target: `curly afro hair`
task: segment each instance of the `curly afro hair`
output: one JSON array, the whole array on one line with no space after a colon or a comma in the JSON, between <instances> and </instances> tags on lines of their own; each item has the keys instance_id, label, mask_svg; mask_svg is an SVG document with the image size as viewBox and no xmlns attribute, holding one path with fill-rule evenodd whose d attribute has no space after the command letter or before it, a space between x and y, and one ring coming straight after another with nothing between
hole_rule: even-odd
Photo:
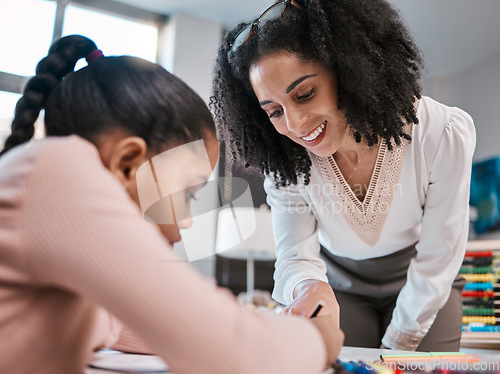
<instances>
[{"instance_id":1,"label":"curly afro hair","mask_svg":"<svg viewBox=\"0 0 500 374\"><path fill-rule=\"evenodd\" d=\"M411 136L405 132L405 125L418 123L414 104L421 96L420 80L423 63L420 53L396 10L384 0L295 0L303 9L289 4L282 16L255 27L246 42L233 51L231 47L235 37L249 22L241 23L226 34L218 53L212 89L211 109L217 125L220 138L231 150L234 161L242 161L246 167L252 166L267 174L273 174L277 187L297 184L298 178L302 177L305 184L309 184L311 160L305 148L277 132L264 111L260 107L249 80L249 68L263 56L280 51L291 52L303 60L324 64L337 78L338 107L345 115L355 140L372 146L385 139L390 150L405 140L411 141Z\"/></svg>"}]
</instances>

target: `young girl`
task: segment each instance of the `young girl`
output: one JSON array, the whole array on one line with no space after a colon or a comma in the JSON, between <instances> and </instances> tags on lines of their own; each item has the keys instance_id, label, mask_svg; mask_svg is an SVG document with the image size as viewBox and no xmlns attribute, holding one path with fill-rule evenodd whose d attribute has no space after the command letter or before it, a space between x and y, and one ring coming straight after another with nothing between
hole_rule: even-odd
<instances>
[{"instance_id":1,"label":"young girl","mask_svg":"<svg viewBox=\"0 0 500 374\"><path fill-rule=\"evenodd\" d=\"M334 313L340 304L340 324L346 335L345 345L443 351L459 350L461 330L461 291L463 279L455 279L463 258L467 239L469 182L475 135L472 119L462 110L446 106L421 95L420 79L421 59L417 49L395 10L384 0L288 0L277 2L253 22L242 24L229 31L220 49L214 83L213 111L220 129L233 153L249 165L259 167L267 176L265 186L272 209L277 256L273 297L288 306L288 313L308 315L319 299L326 302L324 313Z\"/></svg>"},{"instance_id":2,"label":"young girl","mask_svg":"<svg viewBox=\"0 0 500 374\"><path fill-rule=\"evenodd\" d=\"M176 168L169 170L176 185L187 186L181 200L174 201L175 212L187 211L192 195L209 176L218 158L218 147L213 121L205 104L190 88L159 66L133 57L103 57L92 41L81 36L67 36L55 42L46 57L38 63L36 76L30 80L17 106L10 136L0 160L0 373L77 373L83 371L93 352L116 341L123 323L138 335L153 352L161 356L175 373L274 373L279 370L292 373L316 373L338 356L342 342L342 333L329 316L307 319L261 314L239 307L230 293L215 288L171 252L171 244L180 239L179 229L189 224L188 218L158 227L143 218L139 210L138 170L157 155L196 141L204 143L204 152L195 151L198 147L185 147L171 163ZM33 124L43 107L47 138L27 144L33 134ZM86 56L89 66L73 73L75 62ZM204 157L210 161L209 171L196 162Z\"/></svg>"}]
</instances>

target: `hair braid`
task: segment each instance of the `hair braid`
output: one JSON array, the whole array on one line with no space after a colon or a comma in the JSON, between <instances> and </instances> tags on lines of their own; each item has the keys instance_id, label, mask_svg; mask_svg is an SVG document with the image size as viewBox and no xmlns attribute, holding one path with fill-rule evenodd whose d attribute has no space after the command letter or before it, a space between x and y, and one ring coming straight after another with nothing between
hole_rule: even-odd
<instances>
[{"instance_id":1,"label":"hair braid","mask_svg":"<svg viewBox=\"0 0 500 374\"><path fill-rule=\"evenodd\" d=\"M93 50L97 48L94 43L90 40L81 36L73 35L55 42L51 47L47 56L40 61L36 68L36 75L29 80L24 90L23 95L16 104L15 115L11 126L12 132L10 136L6 139L4 148L0 154L2 155L17 145L27 142L33 137L34 131L34 125L48 97L53 90L66 75L74 70L74 66L79 59L86 56Z\"/></svg>"}]
</instances>

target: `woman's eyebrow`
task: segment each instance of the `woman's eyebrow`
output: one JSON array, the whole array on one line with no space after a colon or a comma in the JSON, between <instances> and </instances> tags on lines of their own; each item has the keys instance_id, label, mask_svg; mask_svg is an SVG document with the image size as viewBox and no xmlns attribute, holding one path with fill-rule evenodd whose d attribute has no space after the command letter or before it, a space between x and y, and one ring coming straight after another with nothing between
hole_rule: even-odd
<instances>
[{"instance_id":1,"label":"woman's eyebrow","mask_svg":"<svg viewBox=\"0 0 500 374\"><path fill-rule=\"evenodd\" d=\"M286 91L287 95L291 91L299 84L306 79L316 76L316 74L311 74L300 77L296 80L287 87Z\"/></svg>"},{"instance_id":2,"label":"woman's eyebrow","mask_svg":"<svg viewBox=\"0 0 500 374\"><path fill-rule=\"evenodd\" d=\"M308 74L310 75L306 75L299 78L289 85L286 90L286 94L288 94L299 84L305 80L311 77L317 76L317 74ZM263 106L271 103L274 101L269 100L265 100L258 103L260 104L258 105Z\"/></svg>"}]
</instances>

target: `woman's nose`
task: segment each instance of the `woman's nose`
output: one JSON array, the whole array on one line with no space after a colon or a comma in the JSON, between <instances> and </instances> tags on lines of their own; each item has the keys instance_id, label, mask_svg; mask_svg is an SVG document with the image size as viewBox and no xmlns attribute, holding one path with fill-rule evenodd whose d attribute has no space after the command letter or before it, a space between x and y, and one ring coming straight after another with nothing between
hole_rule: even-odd
<instances>
[{"instance_id":1,"label":"woman's nose","mask_svg":"<svg viewBox=\"0 0 500 374\"><path fill-rule=\"evenodd\" d=\"M304 136L307 129L306 125L307 123L307 115L299 110L289 110L286 114L287 127L289 131L293 133L298 136Z\"/></svg>"}]
</instances>

